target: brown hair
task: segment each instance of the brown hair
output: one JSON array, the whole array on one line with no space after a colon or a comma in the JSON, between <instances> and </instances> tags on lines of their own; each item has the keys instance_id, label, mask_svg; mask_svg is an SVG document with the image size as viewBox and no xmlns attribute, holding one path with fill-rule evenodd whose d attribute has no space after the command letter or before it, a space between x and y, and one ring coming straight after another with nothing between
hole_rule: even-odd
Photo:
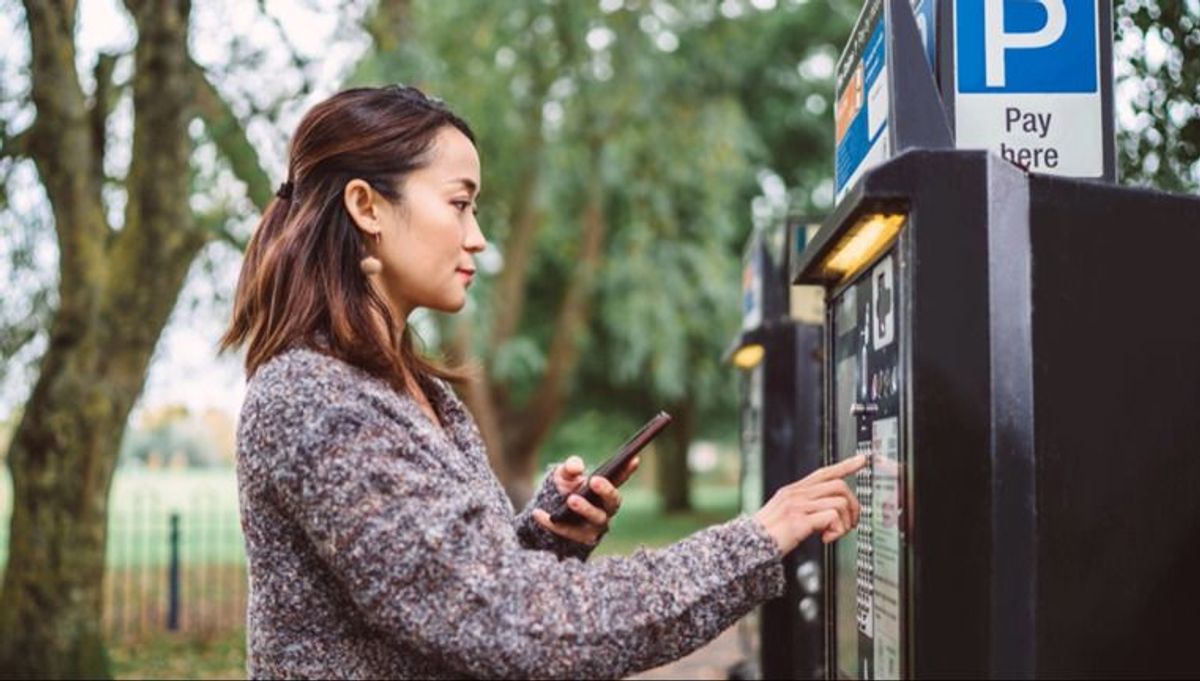
<instances>
[{"instance_id":1,"label":"brown hair","mask_svg":"<svg viewBox=\"0 0 1200 681\"><path fill-rule=\"evenodd\" d=\"M398 391L405 392L405 368L418 380L427 375L454 381L462 380L464 374L435 364L417 353L408 325L397 338L397 325L386 302L370 285L359 264L366 253L365 242L342 203L344 187L352 179L362 179L389 201L399 202L405 176L424 166L438 131L450 125L475 141L469 126L443 104L410 86L347 89L314 106L302 119L291 140L288 179L266 209L248 245L237 286L231 323L220 341L221 351L247 344L246 365L247 377L272 357L294 345L304 345L337 357L391 383ZM385 320L386 338L379 331L377 319Z\"/></svg>"}]
</instances>

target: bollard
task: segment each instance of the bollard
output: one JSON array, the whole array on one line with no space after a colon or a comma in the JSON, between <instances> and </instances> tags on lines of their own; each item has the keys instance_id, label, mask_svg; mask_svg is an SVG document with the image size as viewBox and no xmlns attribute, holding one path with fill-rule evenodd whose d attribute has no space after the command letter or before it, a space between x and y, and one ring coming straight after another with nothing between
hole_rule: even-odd
<instances>
[{"instance_id":1,"label":"bollard","mask_svg":"<svg viewBox=\"0 0 1200 681\"><path fill-rule=\"evenodd\" d=\"M180 516L178 512L171 512L169 519L169 554L168 577L168 600L167 629L176 632L179 628L179 532Z\"/></svg>"}]
</instances>

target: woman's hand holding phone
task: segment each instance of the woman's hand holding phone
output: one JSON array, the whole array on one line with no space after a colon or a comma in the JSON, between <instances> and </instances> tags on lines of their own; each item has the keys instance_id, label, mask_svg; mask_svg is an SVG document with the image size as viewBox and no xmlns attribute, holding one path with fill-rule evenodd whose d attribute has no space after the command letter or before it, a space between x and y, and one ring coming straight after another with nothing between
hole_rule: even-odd
<instances>
[{"instance_id":1,"label":"woman's hand holding phone","mask_svg":"<svg viewBox=\"0 0 1200 681\"><path fill-rule=\"evenodd\" d=\"M581 457L572 456L565 462L556 467L553 473L553 481L560 495L566 497L568 506L584 519L579 524L554 523L547 511L540 509L533 510L533 520L554 534L576 542L588 544L595 544L607 530L609 521L619 510L621 498L617 487L626 481L636 470L640 462L639 457L635 456L611 480L598 476L584 476L585 466ZM592 504L582 494L585 481L600 500L599 506Z\"/></svg>"}]
</instances>

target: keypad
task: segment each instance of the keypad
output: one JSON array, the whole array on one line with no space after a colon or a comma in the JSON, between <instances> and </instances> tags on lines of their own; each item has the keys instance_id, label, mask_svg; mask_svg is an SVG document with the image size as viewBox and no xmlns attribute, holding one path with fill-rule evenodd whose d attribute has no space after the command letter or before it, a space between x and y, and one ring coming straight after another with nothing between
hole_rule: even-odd
<instances>
[{"instance_id":1,"label":"keypad","mask_svg":"<svg viewBox=\"0 0 1200 681\"><path fill-rule=\"evenodd\" d=\"M860 632L868 636L872 636L872 615L874 591L874 551L872 513L873 476L870 443L860 443L856 452L867 456L868 464L856 474L855 491L861 507L857 534L856 579L856 617Z\"/></svg>"}]
</instances>

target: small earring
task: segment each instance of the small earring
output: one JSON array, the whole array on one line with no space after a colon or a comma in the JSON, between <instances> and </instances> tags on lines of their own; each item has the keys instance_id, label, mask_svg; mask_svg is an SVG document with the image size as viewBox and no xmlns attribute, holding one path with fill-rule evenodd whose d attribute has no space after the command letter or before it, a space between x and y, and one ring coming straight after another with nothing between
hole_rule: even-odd
<instances>
[{"instance_id":1,"label":"small earring","mask_svg":"<svg viewBox=\"0 0 1200 681\"><path fill-rule=\"evenodd\" d=\"M382 270L382 262L374 256L369 255L360 260L360 268L364 275L371 276L379 274ZM381 241L381 233L376 233L371 235L377 246Z\"/></svg>"},{"instance_id":2,"label":"small earring","mask_svg":"<svg viewBox=\"0 0 1200 681\"><path fill-rule=\"evenodd\" d=\"M364 275L372 276L379 274L382 270L382 263L376 258L372 256L367 256L360 261L360 268Z\"/></svg>"}]
</instances>

